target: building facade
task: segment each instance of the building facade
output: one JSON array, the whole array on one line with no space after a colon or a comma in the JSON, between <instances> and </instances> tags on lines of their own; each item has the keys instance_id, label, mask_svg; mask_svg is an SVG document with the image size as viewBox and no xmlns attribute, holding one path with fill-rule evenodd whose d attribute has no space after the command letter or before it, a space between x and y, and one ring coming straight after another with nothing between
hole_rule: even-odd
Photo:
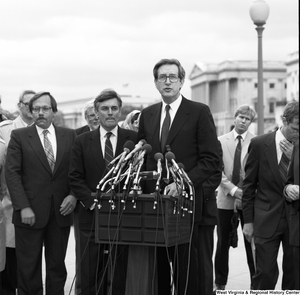
<instances>
[{"instance_id":1,"label":"building facade","mask_svg":"<svg viewBox=\"0 0 300 295\"><path fill-rule=\"evenodd\" d=\"M207 104L210 108L214 118L218 136L229 132L233 126L234 114L239 105L248 104L257 110L257 61L231 61L227 60L219 64L203 64L199 63L195 64L189 77L191 81L191 94L192 100L201 102ZM287 99L286 94L286 66L284 62L278 61L264 61L263 70L264 68L264 107L265 133L269 128L273 128L276 123L276 105L285 103ZM257 124L255 121L250 127L250 131L257 135Z\"/></svg>"},{"instance_id":2,"label":"building facade","mask_svg":"<svg viewBox=\"0 0 300 295\"><path fill-rule=\"evenodd\" d=\"M287 71L287 101L291 101L296 100L294 101L299 101L299 51L298 51L288 55L286 63Z\"/></svg>"}]
</instances>

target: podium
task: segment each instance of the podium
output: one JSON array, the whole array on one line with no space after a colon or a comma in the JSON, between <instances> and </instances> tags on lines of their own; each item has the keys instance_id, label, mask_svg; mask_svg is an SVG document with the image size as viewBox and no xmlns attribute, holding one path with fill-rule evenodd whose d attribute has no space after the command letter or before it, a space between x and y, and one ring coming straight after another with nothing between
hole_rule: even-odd
<instances>
[{"instance_id":1,"label":"podium","mask_svg":"<svg viewBox=\"0 0 300 295\"><path fill-rule=\"evenodd\" d=\"M191 224L192 214L186 210L189 205L191 209L191 201L182 196L176 197L165 195L159 195L157 199L154 194L129 194L125 196L118 193L105 193L97 195L92 195L98 199L98 204L95 208L95 237L97 243L112 244L135 245L168 247L189 242L191 233Z\"/></svg>"}]
</instances>

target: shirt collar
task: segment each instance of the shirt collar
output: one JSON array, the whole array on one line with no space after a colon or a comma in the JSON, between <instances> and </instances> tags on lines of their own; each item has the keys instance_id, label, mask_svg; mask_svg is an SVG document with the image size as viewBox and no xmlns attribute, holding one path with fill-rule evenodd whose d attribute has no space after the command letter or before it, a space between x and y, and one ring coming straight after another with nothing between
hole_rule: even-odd
<instances>
[{"instance_id":1,"label":"shirt collar","mask_svg":"<svg viewBox=\"0 0 300 295\"><path fill-rule=\"evenodd\" d=\"M172 111L174 111L176 113L182 101L182 95L180 94L178 98L173 102L170 104L169 104ZM162 99L162 110L165 110L165 106L167 105Z\"/></svg>"},{"instance_id":2,"label":"shirt collar","mask_svg":"<svg viewBox=\"0 0 300 295\"><path fill-rule=\"evenodd\" d=\"M242 138L244 142L246 136L248 132L248 130L242 134L238 134L235 130L236 129L233 129L234 139L238 138L236 137L240 135Z\"/></svg>"},{"instance_id":3,"label":"shirt collar","mask_svg":"<svg viewBox=\"0 0 300 295\"><path fill-rule=\"evenodd\" d=\"M47 129L48 130L50 134L55 134L55 129L52 123ZM42 128L36 125L35 124L38 134L41 135L45 129Z\"/></svg>"},{"instance_id":4,"label":"shirt collar","mask_svg":"<svg viewBox=\"0 0 300 295\"><path fill-rule=\"evenodd\" d=\"M100 129L99 127L100 133L100 137L102 138L106 138L106 134L107 132L111 132L116 138L117 136L118 130L118 126L119 125L115 126L115 128L110 131L105 130L100 124Z\"/></svg>"}]
</instances>

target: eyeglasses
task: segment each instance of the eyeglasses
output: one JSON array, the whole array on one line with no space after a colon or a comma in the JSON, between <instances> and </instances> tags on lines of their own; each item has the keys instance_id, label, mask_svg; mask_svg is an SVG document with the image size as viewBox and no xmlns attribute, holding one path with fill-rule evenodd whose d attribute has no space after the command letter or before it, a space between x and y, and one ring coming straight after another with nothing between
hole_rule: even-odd
<instances>
[{"instance_id":1,"label":"eyeglasses","mask_svg":"<svg viewBox=\"0 0 300 295\"><path fill-rule=\"evenodd\" d=\"M175 83L179 81L179 77L177 75L173 74L168 75L162 74L163 75L159 75L157 79L157 80L159 83L163 83L166 82L167 78L169 78L169 80L171 83Z\"/></svg>"},{"instance_id":2,"label":"eyeglasses","mask_svg":"<svg viewBox=\"0 0 300 295\"><path fill-rule=\"evenodd\" d=\"M49 114L52 109L53 108L48 106L44 106L42 107L33 107L32 109L32 113L40 113L40 110L42 110L42 112L46 114L47 114L48 112Z\"/></svg>"},{"instance_id":3,"label":"eyeglasses","mask_svg":"<svg viewBox=\"0 0 300 295\"><path fill-rule=\"evenodd\" d=\"M25 103L22 101L19 102L22 104L27 108L29 108L29 103L27 103L29 102Z\"/></svg>"}]
</instances>

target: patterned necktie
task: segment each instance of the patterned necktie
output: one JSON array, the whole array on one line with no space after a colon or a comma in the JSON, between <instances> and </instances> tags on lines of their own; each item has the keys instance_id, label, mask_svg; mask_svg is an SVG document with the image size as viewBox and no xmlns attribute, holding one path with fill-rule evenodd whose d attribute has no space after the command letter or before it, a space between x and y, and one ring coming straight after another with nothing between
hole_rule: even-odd
<instances>
[{"instance_id":1,"label":"patterned necktie","mask_svg":"<svg viewBox=\"0 0 300 295\"><path fill-rule=\"evenodd\" d=\"M107 168L109 164L113 159L113 149L110 139L111 134L112 136L112 132L108 132L106 133L105 150L105 160L106 166Z\"/></svg>"},{"instance_id":2,"label":"patterned necktie","mask_svg":"<svg viewBox=\"0 0 300 295\"><path fill-rule=\"evenodd\" d=\"M161 135L161 151L164 151L166 142L168 135L171 121L170 112L169 114L170 106L171 105L166 105L165 107L166 113L164 121L162 126Z\"/></svg>"},{"instance_id":3,"label":"patterned necktie","mask_svg":"<svg viewBox=\"0 0 300 295\"><path fill-rule=\"evenodd\" d=\"M241 160L241 149L242 151L241 141L242 137L239 135L237 136L238 142L235 152L234 159L234 164L232 176L232 183L236 185L239 183L240 179Z\"/></svg>"},{"instance_id":4,"label":"patterned necktie","mask_svg":"<svg viewBox=\"0 0 300 295\"><path fill-rule=\"evenodd\" d=\"M283 151L281 159L279 163L279 171L284 184L286 183L288 167L289 165L289 160L287 156L286 156L284 152Z\"/></svg>"},{"instance_id":5,"label":"patterned necktie","mask_svg":"<svg viewBox=\"0 0 300 295\"><path fill-rule=\"evenodd\" d=\"M55 162L53 150L52 145L48 137L49 130L45 130L43 131L44 139L44 148L46 156L52 172L53 172L55 164Z\"/></svg>"}]
</instances>

